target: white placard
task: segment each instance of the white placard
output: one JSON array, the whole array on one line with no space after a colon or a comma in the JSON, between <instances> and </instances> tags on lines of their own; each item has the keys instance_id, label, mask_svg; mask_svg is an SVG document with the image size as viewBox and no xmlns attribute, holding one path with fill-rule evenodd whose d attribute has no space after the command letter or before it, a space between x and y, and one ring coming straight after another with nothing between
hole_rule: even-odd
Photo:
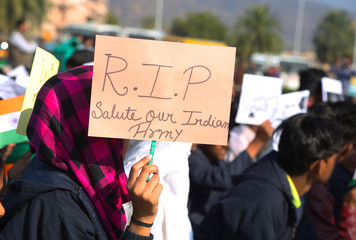
<instances>
[{"instance_id":1,"label":"white placard","mask_svg":"<svg viewBox=\"0 0 356 240\"><path fill-rule=\"evenodd\" d=\"M9 80L9 77L5 75L0 74L0 84L5 82Z\"/></svg>"},{"instance_id":2,"label":"white placard","mask_svg":"<svg viewBox=\"0 0 356 240\"><path fill-rule=\"evenodd\" d=\"M8 73L7 76L14 80L19 85L25 88L27 88L29 81L29 75L26 69L23 65L19 65Z\"/></svg>"},{"instance_id":3,"label":"white placard","mask_svg":"<svg viewBox=\"0 0 356 240\"><path fill-rule=\"evenodd\" d=\"M26 91L26 89L18 84L14 81L8 78L6 79L8 80L1 82L0 83L0 98L2 99L6 99L15 97L20 95L24 95Z\"/></svg>"},{"instance_id":4,"label":"white placard","mask_svg":"<svg viewBox=\"0 0 356 240\"><path fill-rule=\"evenodd\" d=\"M255 125L260 125L264 121L271 118L275 114L277 103L278 105L278 99L282 92L282 87L283 81L279 78L270 77L248 74L244 74L239 105L237 114L235 120L236 123L239 123Z\"/></svg>"},{"instance_id":5,"label":"white placard","mask_svg":"<svg viewBox=\"0 0 356 240\"><path fill-rule=\"evenodd\" d=\"M326 102L328 101L333 102L340 101L344 101L343 90L342 83L340 80L324 77L322 79L322 101Z\"/></svg>"},{"instance_id":6,"label":"white placard","mask_svg":"<svg viewBox=\"0 0 356 240\"><path fill-rule=\"evenodd\" d=\"M301 113L306 113L308 109L307 103L309 98L310 92L309 90L302 90L304 91L300 91L283 94L279 96L277 108L275 113L276 114L271 117L272 126L275 128L284 120L294 115Z\"/></svg>"}]
</instances>

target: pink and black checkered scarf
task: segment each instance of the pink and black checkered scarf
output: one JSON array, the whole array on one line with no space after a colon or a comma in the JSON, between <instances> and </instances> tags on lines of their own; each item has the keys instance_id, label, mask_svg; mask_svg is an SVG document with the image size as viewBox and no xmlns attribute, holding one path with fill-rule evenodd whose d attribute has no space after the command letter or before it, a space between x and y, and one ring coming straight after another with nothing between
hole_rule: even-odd
<instances>
[{"instance_id":1,"label":"pink and black checkered scarf","mask_svg":"<svg viewBox=\"0 0 356 240\"><path fill-rule=\"evenodd\" d=\"M129 196L126 188L127 178L124 172L122 160L123 140L93 137L88 137L89 108L93 71L93 66L82 66L54 76L45 83L38 94L30 121L27 129L27 133L32 151L36 151L36 157L40 160L48 162L67 172L71 176L78 181L86 192L98 211L105 227L112 239L117 239L125 228L126 218L122 208L122 204L129 201Z\"/></svg>"}]
</instances>

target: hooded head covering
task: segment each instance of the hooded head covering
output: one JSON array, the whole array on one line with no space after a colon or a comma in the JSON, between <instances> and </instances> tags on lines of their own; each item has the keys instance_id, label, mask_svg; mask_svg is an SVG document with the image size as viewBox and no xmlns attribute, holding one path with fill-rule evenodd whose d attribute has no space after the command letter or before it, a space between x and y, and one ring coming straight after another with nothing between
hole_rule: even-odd
<instances>
[{"instance_id":1,"label":"hooded head covering","mask_svg":"<svg viewBox=\"0 0 356 240\"><path fill-rule=\"evenodd\" d=\"M126 188L127 178L124 172L122 161L123 140L94 137L88 137L89 109L93 71L93 66L82 66L54 76L45 83L38 94L30 121L27 130L31 150L36 153L36 157L40 160L48 162L65 171L81 184L98 211L105 227L112 239L117 239L125 228L126 218L121 205L130 200Z\"/></svg>"}]
</instances>

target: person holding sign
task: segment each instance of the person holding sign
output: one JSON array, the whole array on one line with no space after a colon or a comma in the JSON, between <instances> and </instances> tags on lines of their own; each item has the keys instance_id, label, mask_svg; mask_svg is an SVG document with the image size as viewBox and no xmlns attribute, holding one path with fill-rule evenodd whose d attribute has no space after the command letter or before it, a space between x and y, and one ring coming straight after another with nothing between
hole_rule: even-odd
<instances>
[{"instance_id":1,"label":"person holding sign","mask_svg":"<svg viewBox=\"0 0 356 240\"><path fill-rule=\"evenodd\" d=\"M27 135L30 142L30 149L36 154L22 175L22 178L14 181L9 185L10 193L2 200L7 213L0 220L0 239L127 239L153 239L150 231L158 209L158 200L162 190L162 186L159 182L158 169L156 165L147 165L153 156L148 155L133 166L128 179L125 174L122 161L123 140L97 137L88 137L89 107L93 70L93 66L84 66L56 75L47 81L38 93L34 108L27 129ZM125 229L127 219L123 210L123 204L132 199L133 211L130 225ZM153 173L151 179L146 183L147 177Z\"/></svg>"},{"instance_id":2,"label":"person holding sign","mask_svg":"<svg viewBox=\"0 0 356 240\"><path fill-rule=\"evenodd\" d=\"M189 217L192 224L194 236L197 228L209 210L227 191L233 187L232 182L232 176L240 174L253 163L252 159L257 153L254 145L240 154L231 162L224 161L227 149L227 146L223 145L218 145L198 144L196 148L189 157L189 176L190 180L189 203Z\"/></svg>"},{"instance_id":3,"label":"person holding sign","mask_svg":"<svg viewBox=\"0 0 356 240\"><path fill-rule=\"evenodd\" d=\"M219 239L227 240L232 239L262 239L266 240L287 239L292 239L295 231L295 227L301 217L296 213L301 206L300 197L307 193L313 184L320 182L327 182L334 168L337 157L344 145L340 126L328 119L306 114L299 114L289 118L281 123L274 133L280 134L279 151L272 151L233 180L234 186L217 204L213 206L200 226L196 240Z\"/></svg>"}]
</instances>

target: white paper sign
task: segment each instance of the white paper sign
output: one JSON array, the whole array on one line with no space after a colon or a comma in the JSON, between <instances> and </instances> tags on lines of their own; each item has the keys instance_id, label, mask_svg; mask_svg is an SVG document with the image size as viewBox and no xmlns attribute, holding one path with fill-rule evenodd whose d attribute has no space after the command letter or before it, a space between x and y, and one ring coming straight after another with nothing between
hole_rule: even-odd
<instances>
[{"instance_id":1,"label":"white paper sign","mask_svg":"<svg viewBox=\"0 0 356 240\"><path fill-rule=\"evenodd\" d=\"M0 84L9 80L9 77L5 75L0 74Z\"/></svg>"},{"instance_id":2,"label":"white paper sign","mask_svg":"<svg viewBox=\"0 0 356 240\"><path fill-rule=\"evenodd\" d=\"M2 99L6 99L15 97L20 95L24 95L26 91L26 88L23 87L18 84L14 81L6 77L8 79L5 81L1 81L0 84L0 98Z\"/></svg>"},{"instance_id":3,"label":"white paper sign","mask_svg":"<svg viewBox=\"0 0 356 240\"><path fill-rule=\"evenodd\" d=\"M304 90L302 91L294 92L283 94L279 96L277 108L274 116L271 117L272 126L275 128L284 120L294 115L301 113L306 113L308 109L307 105L310 92L309 90Z\"/></svg>"},{"instance_id":4,"label":"white paper sign","mask_svg":"<svg viewBox=\"0 0 356 240\"><path fill-rule=\"evenodd\" d=\"M343 91L342 82L339 80L334 79L325 77L323 77L322 80L322 101L326 102L329 101L331 102L344 101Z\"/></svg>"},{"instance_id":5,"label":"white paper sign","mask_svg":"<svg viewBox=\"0 0 356 240\"><path fill-rule=\"evenodd\" d=\"M264 121L271 118L274 115L278 101L278 99L282 92L282 79L278 78L262 76L248 74L244 74L239 105L238 111L235 120L236 123L239 123L255 125L260 125Z\"/></svg>"},{"instance_id":6,"label":"white paper sign","mask_svg":"<svg viewBox=\"0 0 356 240\"><path fill-rule=\"evenodd\" d=\"M19 85L25 88L27 88L29 81L29 75L26 69L23 65L19 65L7 74L7 76L14 80Z\"/></svg>"}]
</instances>

